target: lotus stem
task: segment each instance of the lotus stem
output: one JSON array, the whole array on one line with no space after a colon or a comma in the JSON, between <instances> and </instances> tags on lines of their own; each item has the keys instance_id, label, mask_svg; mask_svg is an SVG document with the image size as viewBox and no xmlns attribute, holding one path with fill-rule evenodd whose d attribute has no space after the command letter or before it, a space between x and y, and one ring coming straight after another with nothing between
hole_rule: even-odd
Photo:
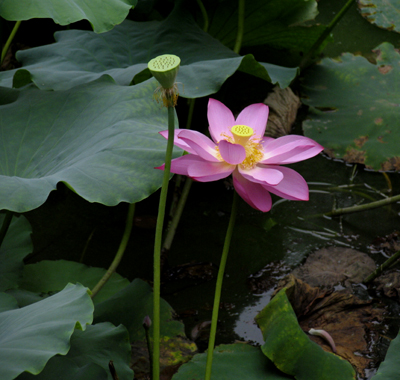
<instances>
[{"instance_id":1,"label":"lotus stem","mask_svg":"<svg viewBox=\"0 0 400 380\"><path fill-rule=\"evenodd\" d=\"M344 15L352 5L354 2L354 0L348 0L347 2L337 14L329 24L324 31L310 49L304 56L299 65L300 69L304 69L308 64L309 61L324 41L329 35L338 22L341 20Z\"/></svg>"},{"instance_id":2,"label":"lotus stem","mask_svg":"<svg viewBox=\"0 0 400 380\"><path fill-rule=\"evenodd\" d=\"M233 50L235 53L239 54L242 44L243 36L244 32L244 28L245 8L245 0L238 0L238 24L236 40Z\"/></svg>"},{"instance_id":3,"label":"lotus stem","mask_svg":"<svg viewBox=\"0 0 400 380\"><path fill-rule=\"evenodd\" d=\"M165 159L165 165L163 175L163 180L160 197L156 228L154 252L154 268L153 291L153 370L153 380L159 380L160 368L160 313L161 261L162 236L165 214L166 203L168 188L170 174L171 162L174 139L174 107L171 105L168 108L168 138ZM174 104L172 99L168 99L167 104Z\"/></svg>"},{"instance_id":4,"label":"lotus stem","mask_svg":"<svg viewBox=\"0 0 400 380\"><path fill-rule=\"evenodd\" d=\"M3 48L1 54L1 62L2 64L4 60L13 39L14 39L15 35L17 32L21 23L21 21L17 21L14 25L14 26Z\"/></svg>"},{"instance_id":5,"label":"lotus stem","mask_svg":"<svg viewBox=\"0 0 400 380\"><path fill-rule=\"evenodd\" d=\"M209 21L206 9L204 6L204 5L201 0L197 0L197 3L201 11L203 18L203 23L204 21L203 27L203 31L208 33Z\"/></svg>"},{"instance_id":6,"label":"lotus stem","mask_svg":"<svg viewBox=\"0 0 400 380\"><path fill-rule=\"evenodd\" d=\"M371 282L382 273L384 269L388 267L397 260L400 256L400 251L398 251L394 254L387 260L381 265L362 282L365 284L367 284Z\"/></svg>"},{"instance_id":7,"label":"lotus stem","mask_svg":"<svg viewBox=\"0 0 400 380\"><path fill-rule=\"evenodd\" d=\"M175 211L171 213L172 219L167 232L164 242L162 250L164 252L170 250L176 231L188 197L193 180L191 178L187 177L185 182L180 196L178 200L174 199L170 209ZM192 120L195 103L195 99L189 99L189 109L186 126L186 129L190 129L191 127ZM178 174L176 182L176 189L179 189L181 182L181 178Z\"/></svg>"},{"instance_id":8,"label":"lotus stem","mask_svg":"<svg viewBox=\"0 0 400 380\"><path fill-rule=\"evenodd\" d=\"M122 258L124 253L131 234L133 224L133 220L135 208L135 203L131 203L133 204L129 204L124 233L117 252L115 256L113 261L107 271L104 275L92 290L91 298L93 299L101 289L104 286L111 276L116 270Z\"/></svg>"},{"instance_id":9,"label":"lotus stem","mask_svg":"<svg viewBox=\"0 0 400 380\"><path fill-rule=\"evenodd\" d=\"M226 264L230 245L235 222L237 211L238 199L239 197L235 190L234 194L232 206L230 219L228 227L226 234L219 268L217 277L215 294L212 315L211 328L209 341L208 346L207 354L206 369L205 380L210 380L211 377L213 354L214 349L218 318L219 309L221 294L222 286Z\"/></svg>"}]
</instances>

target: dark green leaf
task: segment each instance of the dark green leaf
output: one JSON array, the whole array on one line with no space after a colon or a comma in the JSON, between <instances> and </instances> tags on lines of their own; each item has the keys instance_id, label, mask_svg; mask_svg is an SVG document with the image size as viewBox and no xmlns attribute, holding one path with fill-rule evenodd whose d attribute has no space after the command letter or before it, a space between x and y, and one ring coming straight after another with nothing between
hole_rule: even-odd
<instances>
[{"instance_id":1,"label":"dark green leaf","mask_svg":"<svg viewBox=\"0 0 400 380\"><path fill-rule=\"evenodd\" d=\"M299 26L306 21L313 20L318 13L317 8L317 2L313 0L253 0L245 3L244 30L242 46L267 45L280 49L287 48L298 50L308 50L317 39L324 29L324 26ZM219 3L212 17L209 33L227 46L233 48L237 37L238 19L238 7L236 2L224 1Z\"/></svg>"},{"instance_id":2,"label":"dark green leaf","mask_svg":"<svg viewBox=\"0 0 400 380\"><path fill-rule=\"evenodd\" d=\"M148 314L152 320L153 300L153 293L149 285L141 280L135 279L131 284L114 295L107 300L96 305L94 319L96 323L105 321L109 321L116 325L123 324L129 331L131 341L144 340L145 336L143 325L143 319ZM161 336L173 337L178 335L185 336L184 329L184 325L180 322L173 319L174 312L170 305L165 301L161 299Z\"/></svg>"},{"instance_id":3,"label":"dark green leaf","mask_svg":"<svg viewBox=\"0 0 400 380\"><path fill-rule=\"evenodd\" d=\"M31 238L32 229L27 219L23 216L18 217L14 216L4 240L0 248L0 291L4 291L8 289L16 288L23 269L23 260L33 249ZM0 225L2 225L4 218L4 214L0 214Z\"/></svg>"},{"instance_id":4,"label":"dark green leaf","mask_svg":"<svg viewBox=\"0 0 400 380\"><path fill-rule=\"evenodd\" d=\"M23 63L23 68L0 73L0 82L2 86L21 86L33 81L39 88L61 90L92 81L105 74L111 75L118 84L129 85L134 77L147 76L147 64L150 59L167 52L175 54L181 58L181 65L177 79L182 97L195 98L209 95L218 91L222 84L238 69L242 70L241 64L246 61L244 71L268 81L279 84L283 88L294 79L297 73L297 68L284 68L270 64L260 65L252 55L240 56L200 29L189 13L181 7L177 7L164 22L134 22L127 20L109 32L101 35L89 31L73 30L57 32L55 36L57 43L18 52L18 59ZM142 77L133 82L137 83L143 81Z\"/></svg>"},{"instance_id":5,"label":"dark green leaf","mask_svg":"<svg viewBox=\"0 0 400 380\"><path fill-rule=\"evenodd\" d=\"M18 308L18 304L16 299L11 295L4 293L0 293L0 312L16 309Z\"/></svg>"},{"instance_id":6,"label":"dark green leaf","mask_svg":"<svg viewBox=\"0 0 400 380\"><path fill-rule=\"evenodd\" d=\"M19 283L20 287L31 292L42 293L46 293L57 292L64 288L68 283L80 283L91 290L105 274L106 269L101 268L89 267L83 264L71 261L61 260L54 261L44 260L35 264L26 265L24 268L22 278ZM116 273L113 273L107 282L99 292L94 299L94 303L102 302L122 289L129 285L129 281Z\"/></svg>"},{"instance_id":7,"label":"dark green leaf","mask_svg":"<svg viewBox=\"0 0 400 380\"><path fill-rule=\"evenodd\" d=\"M229 345L221 345L215 348L213 358L212 375L211 379L218 380L257 380L261 379L270 380L278 380L293 379L293 377L280 372L268 358L264 356L259 348L253 347L244 343L237 343ZM203 353L194 356L192 360L181 366L177 373L173 376L173 380L200 380L204 379L207 353Z\"/></svg>"}]
</instances>

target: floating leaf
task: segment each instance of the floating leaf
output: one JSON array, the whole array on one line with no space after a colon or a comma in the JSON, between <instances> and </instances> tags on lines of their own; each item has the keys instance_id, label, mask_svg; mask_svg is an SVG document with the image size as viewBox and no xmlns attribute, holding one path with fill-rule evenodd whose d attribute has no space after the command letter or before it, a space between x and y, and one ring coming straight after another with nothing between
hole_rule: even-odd
<instances>
[{"instance_id":1,"label":"floating leaf","mask_svg":"<svg viewBox=\"0 0 400 380\"><path fill-rule=\"evenodd\" d=\"M83 264L71 261L61 260L54 261L44 260L34 264L25 265L23 272L22 278L19 283L20 287L31 292L44 293L58 292L62 289L69 283L79 283L91 289L95 286L105 273L106 269L101 268L89 267ZM93 300L97 303L104 301L122 289L129 285L130 282L116 273L113 273L107 282Z\"/></svg>"},{"instance_id":2,"label":"floating leaf","mask_svg":"<svg viewBox=\"0 0 400 380\"><path fill-rule=\"evenodd\" d=\"M49 359L57 354L66 354L70 347L70 338L76 327L83 329L92 322L93 314L93 304L85 288L81 284L75 285L70 284L64 290L53 296L23 308L10 310L0 313L0 364L2 380L10 380L25 371L35 374L41 372Z\"/></svg>"},{"instance_id":3,"label":"floating leaf","mask_svg":"<svg viewBox=\"0 0 400 380\"><path fill-rule=\"evenodd\" d=\"M237 343L229 345L221 345L215 348L213 357L212 374L212 379L225 380L257 380L261 379L270 380L279 380L292 379L294 378L279 371L269 359L263 355L260 349L244 343ZM192 360L180 367L177 373L173 376L172 380L200 380L204 379L207 354L203 353L194 356Z\"/></svg>"},{"instance_id":4,"label":"floating leaf","mask_svg":"<svg viewBox=\"0 0 400 380\"><path fill-rule=\"evenodd\" d=\"M67 355L63 356L58 355L51 358L44 369L39 375L35 376L28 374L24 374L18 377L18 380L68 380L75 379L80 376L83 380L85 379L81 373L84 370L87 375L86 379L94 379L99 380L99 377L95 376L97 371L100 375L100 379L113 380L109 371L108 364L112 359L118 375L121 380L128 380L133 379L133 372L129 367L131 352L129 341L129 336L123 325L116 327L109 323L103 323L94 325L87 326L85 331L75 330L70 341L71 347Z\"/></svg>"},{"instance_id":5,"label":"floating leaf","mask_svg":"<svg viewBox=\"0 0 400 380\"><path fill-rule=\"evenodd\" d=\"M17 217L13 217L5 238L0 248L0 291L3 291L17 287L17 284L23 268L23 260L28 254L32 252L33 248L31 240L31 236L32 230L30 224L24 216ZM4 218L4 213L0 217L0 225L2 225Z\"/></svg>"},{"instance_id":6,"label":"floating leaf","mask_svg":"<svg viewBox=\"0 0 400 380\"><path fill-rule=\"evenodd\" d=\"M379 27L385 29L393 31L400 32L400 0L358 0L357 2L362 16L371 23L375 24Z\"/></svg>"},{"instance_id":7,"label":"floating leaf","mask_svg":"<svg viewBox=\"0 0 400 380\"><path fill-rule=\"evenodd\" d=\"M388 43L383 43L376 48L377 58L377 65L370 63L365 58L347 53L341 56L340 60L324 59L305 73L303 88L306 97L302 101L311 107L308 120L303 123L303 127L305 135L317 141L325 147L325 152L334 158L340 158L351 163L361 163L374 170L400 170L400 147L398 143L400 136L400 126L398 119L400 100L398 89L400 85L400 54Z\"/></svg>"},{"instance_id":8,"label":"floating leaf","mask_svg":"<svg viewBox=\"0 0 400 380\"><path fill-rule=\"evenodd\" d=\"M2 0L0 3L0 16L10 21L27 20L35 18L52 18L56 24L67 25L80 20L88 20L92 25L95 32L100 33L111 29L117 24L121 23L126 17L129 11L137 2L137 0L92 0L88 2L84 0L20 0L16 2L13 0Z\"/></svg>"},{"instance_id":9,"label":"floating leaf","mask_svg":"<svg viewBox=\"0 0 400 380\"><path fill-rule=\"evenodd\" d=\"M256 318L258 324L262 331L265 342L262 348L263 353L283 372L294 376L298 380L335 380L339 379L343 380L347 380L355 379L355 372L351 365L346 361L335 355L324 351L316 343L312 342L299 326L296 316L290 303L286 295L286 290L284 287L259 314Z\"/></svg>"},{"instance_id":10,"label":"floating leaf","mask_svg":"<svg viewBox=\"0 0 400 380\"><path fill-rule=\"evenodd\" d=\"M96 81L65 91L53 92L41 91L31 86L19 91L18 101L0 107L1 118L0 127L2 148L0 152L0 208L20 212L34 209L44 203L50 192L56 188L58 182L63 182L88 201L101 203L111 206L124 201L134 203L147 197L161 186L163 171L153 169L164 162L166 141L157 133L166 128L167 111L154 102L152 98L156 84L154 79L136 86L122 87L115 84L110 77L105 76Z\"/></svg>"},{"instance_id":11,"label":"floating leaf","mask_svg":"<svg viewBox=\"0 0 400 380\"><path fill-rule=\"evenodd\" d=\"M89 31L75 30L60 31L55 34L56 43L18 52L17 57L22 63L23 68L0 73L0 82L2 86L21 87L32 81L41 89L61 90L92 81L106 74L111 75L118 84L129 85L135 76L135 84L152 76L146 66L149 60L167 51L180 57L181 61L177 82L181 84L181 96L191 98L206 96L218 91L222 84L238 69L274 83L279 83L281 87L287 87L297 74L297 68L286 68L270 64L259 64L252 55L240 56L200 29L188 12L178 5L165 21L137 22L127 20L109 32L101 35Z\"/></svg>"}]
</instances>

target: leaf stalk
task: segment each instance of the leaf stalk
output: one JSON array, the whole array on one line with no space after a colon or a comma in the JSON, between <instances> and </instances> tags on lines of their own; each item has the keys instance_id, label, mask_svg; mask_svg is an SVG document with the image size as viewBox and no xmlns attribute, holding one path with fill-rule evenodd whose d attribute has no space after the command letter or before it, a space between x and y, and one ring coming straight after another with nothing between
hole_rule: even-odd
<instances>
[{"instance_id":1,"label":"leaf stalk","mask_svg":"<svg viewBox=\"0 0 400 380\"><path fill-rule=\"evenodd\" d=\"M210 336L208 346L207 354L206 369L205 380L210 380L211 376L213 356L217 326L219 309L223 279L229 250L237 213L238 198L239 197L235 190L234 194L232 206L230 219L228 227L225 238L221 259L217 277L213 308L212 311L212 318Z\"/></svg>"}]
</instances>

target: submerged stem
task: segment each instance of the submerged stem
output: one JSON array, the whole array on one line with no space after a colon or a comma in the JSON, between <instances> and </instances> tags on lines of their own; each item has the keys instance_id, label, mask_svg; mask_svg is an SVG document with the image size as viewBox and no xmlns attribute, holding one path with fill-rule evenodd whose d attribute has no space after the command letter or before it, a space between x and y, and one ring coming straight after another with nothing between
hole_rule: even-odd
<instances>
[{"instance_id":1,"label":"submerged stem","mask_svg":"<svg viewBox=\"0 0 400 380\"><path fill-rule=\"evenodd\" d=\"M135 203L129 204L129 205L125 228L121 242L113 261L107 271L104 275L92 290L91 298L93 299L96 295L106 283L114 272L115 272L122 258L124 253L131 234L133 223L133 219L135 208Z\"/></svg>"},{"instance_id":2,"label":"submerged stem","mask_svg":"<svg viewBox=\"0 0 400 380\"><path fill-rule=\"evenodd\" d=\"M161 190L157 220L154 250L154 268L153 291L153 371L153 380L159 380L160 366L159 360L160 358L160 297L161 257L162 235L164 222L167 194L170 174L171 162L174 139L174 107L170 105L168 108L168 139L165 159L165 163L162 186ZM169 100L168 104L173 104L173 102Z\"/></svg>"},{"instance_id":3,"label":"submerged stem","mask_svg":"<svg viewBox=\"0 0 400 380\"><path fill-rule=\"evenodd\" d=\"M3 48L1 54L1 62L2 64L7 53L11 43L16 34L21 23L21 21L17 21L14 25L14 26Z\"/></svg>"},{"instance_id":4,"label":"submerged stem","mask_svg":"<svg viewBox=\"0 0 400 380\"><path fill-rule=\"evenodd\" d=\"M212 318L210 335L207 353L206 372L205 376L205 380L210 380L211 376L212 364L215 341L217 326L219 308L221 295L221 291L228 254L231 240L235 222L237 211L238 198L239 198L238 194L234 192L231 214L229 223L225 238L224 245L217 278L215 294L212 314Z\"/></svg>"},{"instance_id":5,"label":"submerged stem","mask_svg":"<svg viewBox=\"0 0 400 380\"><path fill-rule=\"evenodd\" d=\"M400 195L395 195L397 196L390 197L377 201L362 205L345 208L335 209L330 212L325 213L324 215L327 216L336 216L350 213L354 213L368 210L384 206L395 202L400 201Z\"/></svg>"}]
</instances>

